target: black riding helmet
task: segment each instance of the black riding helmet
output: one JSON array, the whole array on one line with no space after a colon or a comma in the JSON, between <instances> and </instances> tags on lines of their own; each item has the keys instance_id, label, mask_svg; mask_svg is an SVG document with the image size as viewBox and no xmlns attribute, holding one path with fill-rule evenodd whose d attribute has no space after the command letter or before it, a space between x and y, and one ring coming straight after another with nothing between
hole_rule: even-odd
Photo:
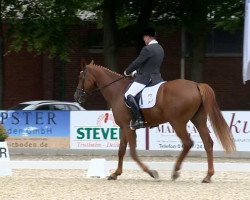
<instances>
[{"instance_id":1,"label":"black riding helmet","mask_svg":"<svg viewBox=\"0 0 250 200\"><path fill-rule=\"evenodd\" d=\"M149 27L145 29L144 30L142 34L142 36L147 36L154 37L155 39L156 35L157 37L155 29L151 27Z\"/></svg>"}]
</instances>

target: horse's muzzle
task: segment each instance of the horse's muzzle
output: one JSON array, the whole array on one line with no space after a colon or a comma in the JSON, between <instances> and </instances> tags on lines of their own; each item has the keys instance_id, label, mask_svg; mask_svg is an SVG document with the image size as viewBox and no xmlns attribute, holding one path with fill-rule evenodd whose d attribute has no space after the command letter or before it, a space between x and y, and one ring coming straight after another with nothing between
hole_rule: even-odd
<instances>
[{"instance_id":1,"label":"horse's muzzle","mask_svg":"<svg viewBox=\"0 0 250 200\"><path fill-rule=\"evenodd\" d=\"M75 101L79 103L80 104L85 102L87 97L87 93L80 89L76 89L75 94L74 92L74 97Z\"/></svg>"}]
</instances>

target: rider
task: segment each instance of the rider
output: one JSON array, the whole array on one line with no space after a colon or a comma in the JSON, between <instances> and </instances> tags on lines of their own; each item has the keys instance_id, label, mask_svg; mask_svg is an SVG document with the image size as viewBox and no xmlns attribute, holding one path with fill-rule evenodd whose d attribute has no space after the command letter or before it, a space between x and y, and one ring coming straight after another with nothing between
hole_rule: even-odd
<instances>
[{"instance_id":1,"label":"rider","mask_svg":"<svg viewBox=\"0 0 250 200\"><path fill-rule=\"evenodd\" d=\"M164 56L164 51L162 47L156 40L156 33L155 29L150 27L151 28L146 28L143 32L143 39L146 45L142 49L138 57L125 69L124 74L126 76L130 76L134 77L134 80L125 94L125 100L128 105L132 110L133 116L135 120L133 124L131 124L130 128L133 129L143 128L145 124L138 104L135 99L135 96L140 92L147 86L152 86L157 84L163 80L161 76L160 69Z\"/></svg>"}]
</instances>

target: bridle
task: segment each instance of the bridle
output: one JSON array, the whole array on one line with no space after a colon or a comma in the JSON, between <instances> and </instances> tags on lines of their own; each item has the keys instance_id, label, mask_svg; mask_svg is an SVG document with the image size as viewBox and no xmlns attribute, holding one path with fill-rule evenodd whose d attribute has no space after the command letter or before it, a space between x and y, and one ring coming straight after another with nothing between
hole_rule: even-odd
<instances>
[{"instance_id":1,"label":"bridle","mask_svg":"<svg viewBox=\"0 0 250 200\"><path fill-rule=\"evenodd\" d=\"M76 91L78 98L75 96L75 100L79 103L83 103L87 98L87 97L92 95L93 94L106 88L107 87L108 87L113 84L127 77L123 76L99 88L97 88L91 91L85 91L84 89L80 88L78 88L77 86ZM87 70L86 68L83 72L84 73L83 78L85 82L85 77ZM84 85L84 83L80 84L83 85Z\"/></svg>"}]
</instances>

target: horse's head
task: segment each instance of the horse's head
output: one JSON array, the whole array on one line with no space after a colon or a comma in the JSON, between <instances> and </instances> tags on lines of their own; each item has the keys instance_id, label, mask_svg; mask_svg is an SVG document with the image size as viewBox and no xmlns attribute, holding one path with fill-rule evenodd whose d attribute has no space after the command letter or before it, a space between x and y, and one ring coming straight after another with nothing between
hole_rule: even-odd
<instances>
[{"instance_id":1,"label":"horse's head","mask_svg":"<svg viewBox=\"0 0 250 200\"><path fill-rule=\"evenodd\" d=\"M81 104L81 103L85 102L89 92L95 89L95 84L93 75L90 75L92 74L88 72L87 66L95 64L94 63L93 59L89 65L86 65L85 61L83 58L81 62L81 67L82 71L80 73L78 77L78 83L74 96L75 101L76 101Z\"/></svg>"}]
</instances>

